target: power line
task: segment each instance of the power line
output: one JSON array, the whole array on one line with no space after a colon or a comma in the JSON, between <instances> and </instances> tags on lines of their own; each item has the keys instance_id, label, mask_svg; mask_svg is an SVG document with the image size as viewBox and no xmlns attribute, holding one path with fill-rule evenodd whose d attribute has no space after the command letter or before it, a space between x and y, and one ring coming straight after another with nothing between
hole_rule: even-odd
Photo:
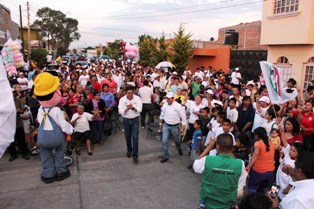
<instances>
[{"instance_id":1,"label":"power line","mask_svg":"<svg viewBox=\"0 0 314 209\"><path fill-rule=\"evenodd\" d=\"M197 13L207 11L215 10L224 9L232 7L236 7L253 4L258 3L260 3L260 0L255 0L257 1L248 2L239 4L235 4L226 6L211 8L203 9L199 10L195 10L183 12L172 13L168 14L152 15L145 16L133 17L118 17L120 16L114 17L109 17L111 16L96 18L79 18L82 19L94 19L92 20L98 19L102 19L106 18L113 19L139 19L155 17L171 16L176 15L182 15L186 14Z\"/></svg>"}]
</instances>

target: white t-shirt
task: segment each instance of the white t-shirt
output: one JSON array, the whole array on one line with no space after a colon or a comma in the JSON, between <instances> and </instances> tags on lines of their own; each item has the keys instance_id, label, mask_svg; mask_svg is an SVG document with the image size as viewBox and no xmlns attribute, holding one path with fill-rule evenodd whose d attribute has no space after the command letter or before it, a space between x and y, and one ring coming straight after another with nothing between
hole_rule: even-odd
<instances>
[{"instance_id":1,"label":"white t-shirt","mask_svg":"<svg viewBox=\"0 0 314 209\"><path fill-rule=\"evenodd\" d=\"M277 171L276 178L276 184L280 186L281 188L278 195L282 199L286 195L282 193L284 189L289 185L287 184L291 184L293 181L291 177L283 172L282 169L282 168L284 165L288 165L292 167L293 169L295 166L295 160L292 160L290 156L289 155L289 151L291 148L291 147L288 143L287 147L282 147L282 150L285 156L280 165Z\"/></svg>"},{"instance_id":2,"label":"white t-shirt","mask_svg":"<svg viewBox=\"0 0 314 209\"><path fill-rule=\"evenodd\" d=\"M238 119L238 112L236 108L232 109L229 108L231 107L227 107L227 117L231 122L232 123L236 123ZM232 127L230 131L233 131L234 127Z\"/></svg>"},{"instance_id":3,"label":"white t-shirt","mask_svg":"<svg viewBox=\"0 0 314 209\"><path fill-rule=\"evenodd\" d=\"M266 122L262 124L262 127L264 127L266 131L268 136L270 136L271 129L275 128L278 129L278 125L275 120L274 120L270 122L269 123L266 119Z\"/></svg>"},{"instance_id":4,"label":"white t-shirt","mask_svg":"<svg viewBox=\"0 0 314 209\"><path fill-rule=\"evenodd\" d=\"M92 117L94 116L89 113L85 112L81 115L81 118L77 120L77 121L74 126L74 127L75 132L84 133L82 132L88 131L90 130L89 121L92 121ZM75 113L72 117L71 122L73 122L79 115L78 113Z\"/></svg>"},{"instance_id":5,"label":"white t-shirt","mask_svg":"<svg viewBox=\"0 0 314 209\"><path fill-rule=\"evenodd\" d=\"M151 104L151 96L153 95L153 91L152 88L151 88L147 86L144 86L140 88L138 93L141 99L143 104Z\"/></svg>"},{"instance_id":6,"label":"white t-shirt","mask_svg":"<svg viewBox=\"0 0 314 209\"><path fill-rule=\"evenodd\" d=\"M22 90L25 91L23 90L28 90L28 80L25 76L24 78L17 78L17 80L21 86ZM20 83L25 83L26 81L26 84L22 84Z\"/></svg>"},{"instance_id":7,"label":"white t-shirt","mask_svg":"<svg viewBox=\"0 0 314 209\"><path fill-rule=\"evenodd\" d=\"M79 82L80 82L83 88L85 88L85 86L86 86L88 81L90 80L90 76L88 75L81 75L79 78Z\"/></svg>"},{"instance_id":8,"label":"white t-shirt","mask_svg":"<svg viewBox=\"0 0 314 209\"><path fill-rule=\"evenodd\" d=\"M190 113L189 123L192 124L198 119L199 119L199 116L193 113L194 112L198 112L205 107L204 106L202 103L197 106L195 103L196 102L193 102L190 107L189 109L191 110L189 111Z\"/></svg>"},{"instance_id":9,"label":"white t-shirt","mask_svg":"<svg viewBox=\"0 0 314 209\"><path fill-rule=\"evenodd\" d=\"M231 77L231 83L237 85L239 85L240 84L241 74L242 73L236 72L232 72Z\"/></svg>"},{"instance_id":10,"label":"white t-shirt","mask_svg":"<svg viewBox=\"0 0 314 209\"><path fill-rule=\"evenodd\" d=\"M261 106L262 112L258 112L258 110L256 108L256 103L254 103L253 106L255 110L255 116L253 124L252 131L254 131L257 127L261 127L263 124L267 122L267 121L264 117L265 114L268 108L269 107L265 108L262 108Z\"/></svg>"}]
</instances>

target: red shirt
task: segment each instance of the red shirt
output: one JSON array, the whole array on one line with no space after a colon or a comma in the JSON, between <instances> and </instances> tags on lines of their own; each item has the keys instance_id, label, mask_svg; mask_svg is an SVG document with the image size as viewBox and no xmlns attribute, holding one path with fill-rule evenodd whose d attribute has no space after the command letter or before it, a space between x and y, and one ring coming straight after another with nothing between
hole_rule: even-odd
<instances>
[{"instance_id":1,"label":"red shirt","mask_svg":"<svg viewBox=\"0 0 314 209\"><path fill-rule=\"evenodd\" d=\"M309 136L313 134L314 132L314 116L313 112L311 112L307 114L306 114L302 111L301 123L302 127L303 125L304 127L309 129L309 131L301 131L301 134L304 136Z\"/></svg>"},{"instance_id":2,"label":"red shirt","mask_svg":"<svg viewBox=\"0 0 314 209\"><path fill-rule=\"evenodd\" d=\"M100 82L102 83L99 85L103 86L104 83L105 85L105 83L109 85L109 90L113 95L115 93L115 89L117 89L117 83L113 80L110 81L106 79Z\"/></svg>"},{"instance_id":3,"label":"red shirt","mask_svg":"<svg viewBox=\"0 0 314 209\"><path fill-rule=\"evenodd\" d=\"M83 99L83 95L81 94L73 94L70 99L69 104L81 103ZM76 106L72 106L72 110L73 114L77 112L77 108Z\"/></svg>"},{"instance_id":4,"label":"red shirt","mask_svg":"<svg viewBox=\"0 0 314 209\"><path fill-rule=\"evenodd\" d=\"M295 142L303 142L303 138L301 134L299 134L289 139L287 139L288 144L292 146Z\"/></svg>"}]
</instances>

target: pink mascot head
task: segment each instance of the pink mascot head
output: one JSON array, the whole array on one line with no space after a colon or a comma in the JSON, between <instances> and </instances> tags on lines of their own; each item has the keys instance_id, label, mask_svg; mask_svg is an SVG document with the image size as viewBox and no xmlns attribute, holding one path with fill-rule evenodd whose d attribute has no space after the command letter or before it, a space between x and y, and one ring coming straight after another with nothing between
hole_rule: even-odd
<instances>
[{"instance_id":1,"label":"pink mascot head","mask_svg":"<svg viewBox=\"0 0 314 209\"><path fill-rule=\"evenodd\" d=\"M138 47L134 45L132 45L129 43L127 43L125 47L126 53L126 58L130 59L138 57L139 51Z\"/></svg>"},{"instance_id":2,"label":"pink mascot head","mask_svg":"<svg viewBox=\"0 0 314 209\"><path fill-rule=\"evenodd\" d=\"M34 93L36 97L42 106L46 108L57 106L61 101L61 94L59 88L60 82L59 78L47 72L46 72L39 74L36 78L34 82Z\"/></svg>"}]
</instances>

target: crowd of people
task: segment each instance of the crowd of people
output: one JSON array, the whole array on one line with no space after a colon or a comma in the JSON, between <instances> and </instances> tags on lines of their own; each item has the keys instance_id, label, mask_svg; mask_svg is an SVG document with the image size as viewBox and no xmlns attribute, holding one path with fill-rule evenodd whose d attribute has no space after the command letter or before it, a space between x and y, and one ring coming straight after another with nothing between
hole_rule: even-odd
<instances>
[{"instance_id":1,"label":"crowd of people","mask_svg":"<svg viewBox=\"0 0 314 209\"><path fill-rule=\"evenodd\" d=\"M81 155L81 142L86 143L88 155L93 155L91 144L103 145L105 138L112 134L112 117L120 115L123 119L124 132L127 148L127 157L133 157L134 163L138 163L138 151L139 129L146 129L148 123L156 122L155 114L160 115L158 123L162 137L163 157L160 162L164 163L169 160L168 139L172 135L179 155L184 155L180 144L184 141L189 144L189 150L187 154L191 156L191 163L188 167L198 173L204 173L201 187L199 208L228 208L236 204L239 199L246 196L239 205L240 208L255 208L249 205L252 199L263 200L258 194L264 195L274 182L281 187L278 197L282 208L314 208L314 198L300 193L308 191L314 180L313 140L314 126L313 104L314 100L314 86L309 86L303 94L295 81L292 77L285 86L286 91L297 91L299 96L282 105L272 104L262 77L245 82L238 67L232 70L214 69L210 66L197 68L193 73L188 69L179 74L177 70L169 68L150 68L132 62L120 68L113 61L99 61L88 66L75 66L63 63L53 70L60 80L61 103L60 108L64 111L66 120L70 122L75 131L72 137L77 155ZM40 106L33 91L34 80L44 69L32 68L27 72L19 71L17 77L10 78L17 110L17 122L15 142L25 160L29 159L27 147L37 147L36 142L37 113ZM9 146L10 161L17 159L17 151L14 142ZM271 207L280 206L276 199L269 198Z\"/></svg>"}]
</instances>

